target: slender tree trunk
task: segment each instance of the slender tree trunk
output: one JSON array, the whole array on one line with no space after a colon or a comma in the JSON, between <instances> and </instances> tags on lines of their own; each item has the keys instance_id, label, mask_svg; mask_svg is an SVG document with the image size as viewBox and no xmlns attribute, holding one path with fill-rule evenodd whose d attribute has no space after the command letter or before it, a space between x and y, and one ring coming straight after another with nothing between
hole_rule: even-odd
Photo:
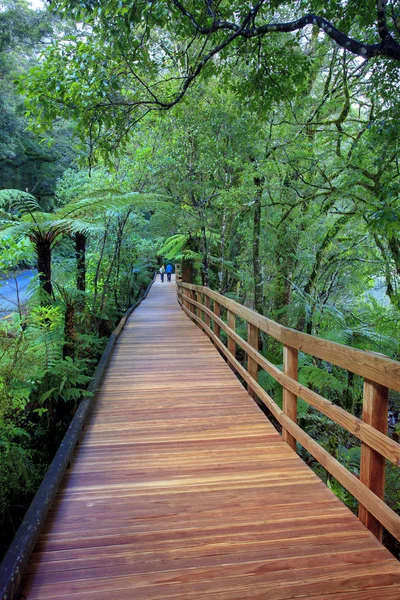
<instances>
[{"instance_id":1,"label":"slender tree trunk","mask_svg":"<svg viewBox=\"0 0 400 600\"><path fill-rule=\"evenodd\" d=\"M290 303L292 288L291 282L294 263L294 259L290 252L290 247L288 244L288 229L286 223L283 223L278 231L278 242L275 260L278 268L278 272L275 278L274 287L273 310L278 321L283 325L288 325L288 317L287 308Z\"/></svg>"},{"instance_id":2,"label":"slender tree trunk","mask_svg":"<svg viewBox=\"0 0 400 600\"><path fill-rule=\"evenodd\" d=\"M374 240L381 253L385 266L386 293L392 304L397 308L399 307L399 299L392 281L392 262L387 250L384 244L376 233L373 233ZM398 269L395 270L399 273Z\"/></svg>"},{"instance_id":3,"label":"slender tree trunk","mask_svg":"<svg viewBox=\"0 0 400 600\"><path fill-rule=\"evenodd\" d=\"M193 259L188 259L182 258L182 282L187 283L195 283L196 276L195 273L195 265ZM188 250L192 250L198 252L199 248L198 240L193 238L189 234L189 238L186 246Z\"/></svg>"},{"instance_id":4,"label":"slender tree trunk","mask_svg":"<svg viewBox=\"0 0 400 600\"><path fill-rule=\"evenodd\" d=\"M346 225L349 219L349 215L344 215L338 219L326 233L316 254L315 261L309 277L304 287L304 293L312 299L311 307L309 315L305 315L305 319L303 319L298 323L297 328L305 331L310 334L312 333L313 322L313 316L316 306L316 301L313 293L318 282L318 278L325 254L326 250L342 228Z\"/></svg>"},{"instance_id":5,"label":"slender tree trunk","mask_svg":"<svg viewBox=\"0 0 400 600\"><path fill-rule=\"evenodd\" d=\"M108 230L111 220L110 218L106 223L100 254L99 260L97 264L94 282L94 294L92 307L94 312L95 310L98 292L98 284L100 273L101 264L102 262L108 235Z\"/></svg>"},{"instance_id":6,"label":"slender tree trunk","mask_svg":"<svg viewBox=\"0 0 400 600\"><path fill-rule=\"evenodd\" d=\"M203 257L202 264L202 285L209 287L209 270L208 249L208 245L207 241L206 228L204 223L201 228L202 234L202 253Z\"/></svg>"},{"instance_id":7,"label":"slender tree trunk","mask_svg":"<svg viewBox=\"0 0 400 600\"><path fill-rule=\"evenodd\" d=\"M264 307L263 286L263 280L261 267L260 246L261 220L261 203L263 187L265 180L265 178L254 177L254 182L256 186L256 191L254 204L253 225L253 251L252 255L253 265L254 293L254 309L261 314L263 314Z\"/></svg>"},{"instance_id":8,"label":"slender tree trunk","mask_svg":"<svg viewBox=\"0 0 400 600\"><path fill-rule=\"evenodd\" d=\"M75 251L77 271L76 278L76 286L79 291L85 292L86 286L86 235L80 232L75 234Z\"/></svg>"},{"instance_id":9,"label":"slender tree trunk","mask_svg":"<svg viewBox=\"0 0 400 600\"><path fill-rule=\"evenodd\" d=\"M218 273L219 287L219 291L221 294L223 289L224 271L225 246L226 242L226 232L227 226L226 209L225 206L223 210L222 223L222 228L220 246L220 265Z\"/></svg>"},{"instance_id":10,"label":"slender tree trunk","mask_svg":"<svg viewBox=\"0 0 400 600\"><path fill-rule=\"evenodd\" d=\"M42 288L48 295L53 296L53 290L51 280L51 242L46 239L42 239L35 242L35 247L37 256L37 260L40 284L41 284Z\"/></svg>"},{"instance_id":11,"label":"slender tree trunk","mask_svg":"<svg viewBox=\"0 0 400 600\"><path fill-rule=\"evenodd\" d=\"M131 209L129 209L125 215L119 223L118 235L116 243L117 247L116 260L116 264L114 280L114 297L116 305L120 310L121 303L118 297L119 292L123 297L123 291L119 289L119 280L121 264L121 253L123 237L124 229L131 213ZM128 289L128 299L131 292ZM122 302L123 305L123 299Z\"/></svg>"},{"instance_id":12,"label":"slender tree trunk","mask_svg":"<svg viewBox=\"0 0 400 600\"><path fill-rule=\"evenodd\" d=\"M122 242L123 238L124 229L128 218L131 211L129 211L125 217L118 219L117 237L115 242L113 255L112 257L104 284L100 304L100 311L103 311L108 290L109 290L112 273L114 266L119 255Z\"/></svg>"}]
</instances>

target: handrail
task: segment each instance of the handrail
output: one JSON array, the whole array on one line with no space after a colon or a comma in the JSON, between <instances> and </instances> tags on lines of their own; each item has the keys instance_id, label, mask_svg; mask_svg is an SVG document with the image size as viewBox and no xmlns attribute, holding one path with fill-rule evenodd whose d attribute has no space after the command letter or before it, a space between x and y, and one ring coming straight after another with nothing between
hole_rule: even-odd
<instances>
[{"instance_id":1,"label":"handrail","mask_svg":"<svg viewBox=\"0 0 400 600\"><path fill-rule=\"evenodd\" d=\"M378 538L382 538L382 525L400 541L400 517L384 503L385 458L400 467L400 444L387 437L387 406L388 388L400 390L400 363L380 355L362 351L296 331L276 323L206 287L177 282L178 299L185 313L202 328L248 385L249 392L263 402L282 426L284 440L295 450L297 441L307 449L359 502L359 518ZM297 353L299 349L365 377L363 411L361 420L297 381ZM298 396L361 440L361 462L360 479L351 473L297 425L297 400ZM270 335L284 344L284 372L258 353L258 339L260 330ZM257 382L258 366L270 374L283 387L283 409L279 407L265 390ZM244 340L235 330L236 315L248 322L248 341ZM235 357L237 343L247 354L247 370ZM221 328L228 335L227 347L220 339ZM221 317L221 307L227 308L228 325ZM209 301L213 301L213 310Z\"/></svg>"},{"instance_id":2,"label":"handrail","mask_svg":"<svg viewBox=\"0 0 400 600\"><path fill-rule=\"evenodd\" d=\"M400 363L377 353L359 350L345 345L320 338L286 327L265 317L254 311L208 288L184 283L184 288L205 294L210 298L261 330L283 344L297 349L338 366L394 390L400 392Z\"/></svg>"},{"instance_id":3,"label":"handrail","mask_svg":"<svg viewBox=\"0 0 400 600\"><path fill-rule=\"evenodd\" d=\"M5 600L12 600L18 592L18 589L29 559L41 529L44 524L49 509L57 492L63 476L71 460L81 432L101 381L116 342L126 323L127 319L146 297L155 279L155 274L151 282L142 296L135 304L128 309L111 335L91 381L88 386L88 391L95 392L93 396L82 399L66 433L26 514L0 566L0 599Z\"/></svg>"}]
</instances>

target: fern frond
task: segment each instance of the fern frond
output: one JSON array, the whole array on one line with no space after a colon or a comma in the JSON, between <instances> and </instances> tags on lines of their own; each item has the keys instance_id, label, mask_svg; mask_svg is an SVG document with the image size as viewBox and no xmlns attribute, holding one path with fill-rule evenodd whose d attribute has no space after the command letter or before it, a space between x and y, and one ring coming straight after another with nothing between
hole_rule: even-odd
<instances>
[{"instance_id":1,"label":"fern frond","mask_svg":"<svg viewBox=\"0 0 400 600\"><path fill-rule=\"evenodd\" d=\"M342 393L346 386L346 384L341 382L337 377L325 370L312 365L300 367L299 372L299 380L302 384L315 387L320 390L326 389L327 388Z\"/></svg>"},{"instance_id":2,"label":"fern frond","mask_svg":"<svg viewBox=\"0 0 400 600\"><path fill-rule=\"evenodd\" d=\"M16 211L20 213L35 211L40 211L40 206L37 201L35 197L27 192L22 191L17 189L5 189L0 191L0 207L8 207L12 211Z\"/></svg>"},{"instance_id":3,"label":"fern frond","mask_svg":"<svg viewBox=\"0 0 400 600\"><path fill-rule=\"evenodd\" d=\"M182 253L183 248L187 243L189 239L189 234L177 234L172 236L165 241L163 245L158 252L158 256L165 256L165 258L171 259L175 258L178 254Z\"/></svg>"}]
</instances>

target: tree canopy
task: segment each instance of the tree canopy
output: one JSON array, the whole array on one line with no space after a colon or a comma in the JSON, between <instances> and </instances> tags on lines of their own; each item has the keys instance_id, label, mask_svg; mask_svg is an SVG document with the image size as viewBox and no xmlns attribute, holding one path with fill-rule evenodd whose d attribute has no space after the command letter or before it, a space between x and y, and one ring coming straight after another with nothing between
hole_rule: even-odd
<instances>
[{"instance_id":1,"label":"tree canopy","mask_svg":"<svg viewBox=\"0 0 400 600\"><path fill-rule=\"evenodd\" d=\"M83 1L62 2L58 0L50 3L55 12L80 24L73 34L56 38L46 52L44 62L35 68L28 87L31 109L44 127L58 115L76 118L90 156L99 144L105 152L115 151L137 122L151 111L165 111L178 104L197 80L217 76L220 84L235 91L240 102L257 110L267 109L275 102L290 98L307 89L308 81L315 71L313 49L317 40L332 49L340 47L358 60L354 63L361 72L372 61L370 73L371 85L382 79L390 80L392 97L398 93L392 88L399 79L400 50L398 25L399 17L395 3L383 0L362 2L305 2L263 1L247 4L230 0L216 3L208 0L199 2L158 0L153 2Z\"/></svg>"}]
</instances>

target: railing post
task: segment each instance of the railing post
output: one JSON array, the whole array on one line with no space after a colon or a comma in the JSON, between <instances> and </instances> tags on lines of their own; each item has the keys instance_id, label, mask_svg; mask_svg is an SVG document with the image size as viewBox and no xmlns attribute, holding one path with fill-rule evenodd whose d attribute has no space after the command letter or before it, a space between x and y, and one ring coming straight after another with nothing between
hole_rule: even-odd
<instances>
[{"instance_id":1,"label":"railing post","mask_svg":"<svg viewBox=\"0 0 400 600\"><path fill-rule=\"evenodd\" d=\"M190 309L190 305L187 300L187 298L189 294L189 290L185 289L187 288L182 288L182 304L188 309Z\"/></svg>"},{"instance_id":2,"label":"railing post","mask_svg":"<svg viewBox=\"0 0 400 600\"><path fill-rule=\"evenodd\" d=\"M259 329L254 325L248 322L248 342L257 352L259 345ZM252 358L248 354L247 359L247 369L251 377L257 382L258 378L258 363ZM256 394L248 384L248 391L251 396L256 400Z\"/></svg>"},{"instance_id":3,"label":"railing post","mask_svg":"<svg viewBox=\"0 0 400 600\"><path fill-rule=\"evenodd\" d=\"M196 301L196 293L194 290L190 290L190 298L195 301ZM190 309L193 314L197 314L197 307L193 306L195 305L190 305Z\"/></svg>"},{"instance_id":4,"label":"railing post","mask_svg":"<svg viewBox=\"0 0 400 600\"><path fill-rule=\"evenodd\" d=\"M285 374L296 380L298 379L298 350L289 346L283 346L283 369ZM283 389L283 411L292 421L297 422L297 396L293 393L284 388ZM282 430L282 436L285 442L296 452L296 440L284 427Z\"/></svg>"},{"instance_id":5,"label":"railing post","mask_svg":"<svg viewBox=\"0 0 400 600\"><path fill-rule=\"evenodd\" d=\"M203 311L204 318L204 322L209 328L211 320L209 315L204 312ZM208 308L210 308L210 299L205 293L204 295L204 306Z\"/></svg>"},{"instance_id":6,"label":"railing post","mask_svg":"<svg viewBox=\"0 0 400 600\"><path fill-rule=\"evenodd\" d=\"M236 331L236 314L229 310L227 312L228 323L228 327L235 331ZM234 357L235 355L236 357L236 344L234 340L228 335L228 351L232 353Z\"/></svg>"},{"instance_id":7,"label":"railing post","mask_svg":"<svg viewBox=\"0 0 400 600\"><path fill-rule=\"evenodd\" d=\"M220 317L221 311L221 305L217 302L214 299L214 311L213 309L214 314L218 317ZM215 321L214 323L214 333L219 339L220 337L220 327Z\"/></svg>"},{"instance_id":8,"label":"railing post","mask_svg":"<svg viewBox=\"0 0 400 600\"><path fill-rule=\"evenodd\" d=\"M364 380L364 387L362 420L379 431L386 434L388 425L388 388L368 380ZM385 458L367 445L362 443L361 448L360 481L364 484L381 499L384 499L385 473ZM358 515L362 523L380 540L382 540L382 526L379 521L360 504Z\"/></svg>"}]
</instances>

